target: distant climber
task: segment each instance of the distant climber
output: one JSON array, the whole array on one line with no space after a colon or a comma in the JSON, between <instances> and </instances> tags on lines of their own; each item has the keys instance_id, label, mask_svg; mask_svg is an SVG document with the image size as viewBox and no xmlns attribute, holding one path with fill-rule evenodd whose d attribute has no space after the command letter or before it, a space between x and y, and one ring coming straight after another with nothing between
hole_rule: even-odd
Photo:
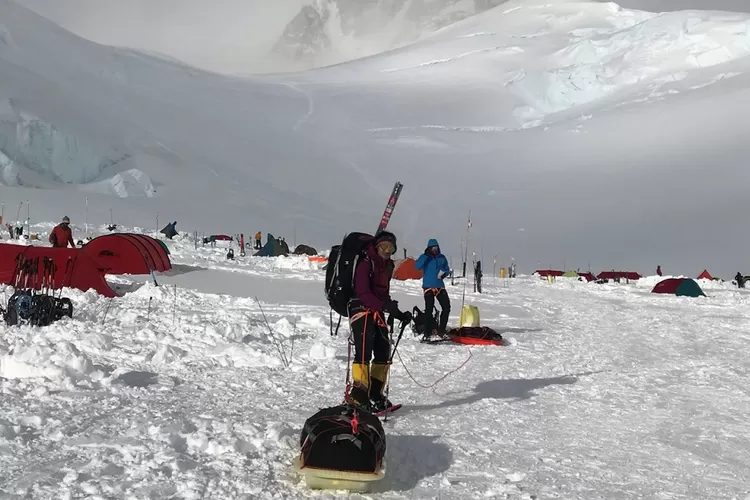
<instances>
[{"instance_id":1,"label":"distant climber","mask_svg":"<svg viewBox=\"0 0 750 500\"><path fill-rule=\"evenodd\" d=\"M739 272L735 275L735 279L738 288L745 288L745 279L743 275Z\"/></svg>"},{"instance_id":2,"label":"distant climber","mask_svg":"<svg viewBox=\"0 0 750 500\"><path fill-rule=\"evenodd\" d=\"M659 276L663 276L662 270L660 265L657 265L656 272L657 275Z\"/></svg>"},{"instance_id":3,"label":"distant climber","mask_svg":"<svg viewBox=\"0 0 750 500\"><path fill-rule=\"evenodd\" d=\"M69 244L73 248L77 247L72 237L72 231L69 226L70 224L70 220L68 216L64 216L61 223L54 228L50 234L49 241L53 247L60 248L67 248Z\"/></svg>"},{"instance_id":4,"label":"distant climber","mask_svg":"<svg viewBox=\"0 0 750 500\"><path fill-rule=\"evenodd\" d=\"M262 239L262 235L261 231L258 231L255 235L255 249L260 249L262 248L262 244L261 239Z\"/></svg>"},{"instance_id":5,"label":"distant climber","mask_svg":"<svg viewBox=\"0 0 750 500\"><path fill-rule=\"evenodd\" d=\"M449 297L443 280L452 274L447 258L441 253L438 241L434 238L429 240L424 253L416 260L415 268L423 272L422 286L425 304L425 321L424 340L438 340L447 336L447 325L451 309ZM436 299L440 305L441 311L439 325L433 325L433 312Z\"/></svg>"}]
</instances>

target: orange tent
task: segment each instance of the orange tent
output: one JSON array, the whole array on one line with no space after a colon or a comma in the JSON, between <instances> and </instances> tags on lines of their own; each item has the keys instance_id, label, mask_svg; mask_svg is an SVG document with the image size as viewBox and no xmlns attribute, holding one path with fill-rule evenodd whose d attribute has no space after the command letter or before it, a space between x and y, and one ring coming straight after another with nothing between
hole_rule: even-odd
<instances>
[{"instance_id":1,"label":"orange tent","mask_svg":"<svg viewBox=\"0 0 750 500\"><path fill-rule=\"evenodd\" d=\"M422 279L423 273L416 269L416 263L415 259L409 257L396 263L393 278L399 280Z\"/></svg>"},{"instance_id":2,"label":"orange tent","mask_svg":"<svg viewBox=\"0 0 750 500\"><path fill-rule=\"evenodd\" d=\"M711 274L705 269L704 270L697 278L700 279L705 279L712 280L713 278Z\"/></svg>"}]
</instances>

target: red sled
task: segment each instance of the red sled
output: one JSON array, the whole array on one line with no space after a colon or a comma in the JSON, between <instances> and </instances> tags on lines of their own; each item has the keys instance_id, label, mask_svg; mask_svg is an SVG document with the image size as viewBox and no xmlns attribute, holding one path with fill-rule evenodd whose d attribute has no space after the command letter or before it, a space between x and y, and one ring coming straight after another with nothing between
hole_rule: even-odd
<instances>
[{"instance_id":1,"label":"red sled","mask_svg":"<svg viewBox=\"0 0 750 500\"><path fill-rule=\"evenodd\" d=\"M476 338L467 337L463 337L458 335L451 335L451 341L456 343L470 345L495 345L502 346L506 345L505 340L496 340Z\"/></svg>"},{"instance_id":2,"label":"red sled","mask_svg":"<svg viewBox=\"0 0 750 500\"><path fill-rule=\"evenodd\" d=\"M488 327L462 327L450 330L448 334L451 340L456 343L468 345L485 345L504 346L508 344L499 333Z\"/></svg>"}]
</instances>

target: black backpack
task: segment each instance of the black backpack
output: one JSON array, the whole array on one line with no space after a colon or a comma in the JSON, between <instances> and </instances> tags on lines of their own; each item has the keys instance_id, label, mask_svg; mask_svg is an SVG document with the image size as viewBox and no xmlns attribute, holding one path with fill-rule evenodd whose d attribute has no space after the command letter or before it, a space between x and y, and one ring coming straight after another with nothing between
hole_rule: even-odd
<instances>
[{"instance_id":1,"label":"black backpack","mask_svg":"<svg viewBox=\"0 0 750 500\"><path fill-rule=\"evenodd\" d=\"M330 252L326 271L325 290L326 297L332 310L344 317L348 317L347 305L354 296L353 283L354 273L357 263L364 258L367 245L373 241L374 236L364 233L354 232L347 235L340 245L333 246Z\"/></svg>"}]
</instances>

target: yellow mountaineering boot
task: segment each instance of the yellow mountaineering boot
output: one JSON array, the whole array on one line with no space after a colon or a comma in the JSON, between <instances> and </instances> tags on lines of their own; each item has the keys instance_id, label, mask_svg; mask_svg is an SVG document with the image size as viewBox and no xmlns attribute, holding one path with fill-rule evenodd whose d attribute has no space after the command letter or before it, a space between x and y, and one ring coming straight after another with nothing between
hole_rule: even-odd
<instances>
[{"instance_id":1,"label":"yellow mountaineering boot","mask_svg":"<svg viewBox=\"0 0 750 500\"><path fill-rule=\"evenodd\" d=\"M370 369L369 364L363 363L352 363L352 385L347 403L368 409L370 404L369 398L370 374Z\"/></svg>"},{"instance_id":2,"label":"yellow mountaineering boot","mask_svg":"<svg viewBox=\"0 0 750 500\"><path fill-rule=\"evenodd\" d=\"M383 411L392 406L392 404L383 393L388 378L390 363L383 363L373 362L371 365L371 375L370 396L372 408L375 413Z\"/></svg>"}]
</instances>

